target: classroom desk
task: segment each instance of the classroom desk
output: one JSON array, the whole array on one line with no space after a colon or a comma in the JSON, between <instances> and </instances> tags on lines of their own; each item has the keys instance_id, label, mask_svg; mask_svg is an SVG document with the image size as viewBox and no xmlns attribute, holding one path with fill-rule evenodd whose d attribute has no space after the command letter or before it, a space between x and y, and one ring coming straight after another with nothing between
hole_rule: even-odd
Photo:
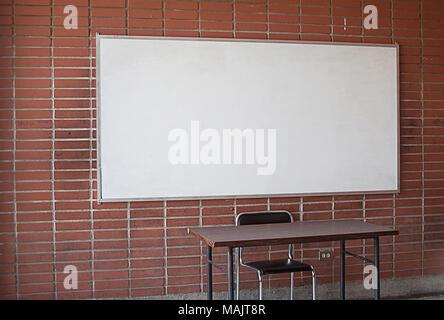
<instances>
[{"instance_id":1,"label":"classroom desk","mask_svg":"<svg viewBox=\"0 0 444 320\"><path fill-rule=\"evenodd\" d=\"M206 254L207 262L207 299L212 300L212 266L216 267L228 275L228 299L232 300L234 295L233 284L233 248L242 247L278 244L331 241L340 241L340 298L345 300L345 255L347 254L373 264L376 268L376 279L375 300L380 299L379 260L379 237L397 235L398 231L387 227L356 220L340 220L336 221L323 221L268 224L233 226L188 228L188 233L193 235L205 243L207 248ZM371 237L374 241L374 261L345 250L345 240L366 239ZM218 247L226 247L228 254L227 271L212 261L212 249Z\"/></svg>"}]
</instances>

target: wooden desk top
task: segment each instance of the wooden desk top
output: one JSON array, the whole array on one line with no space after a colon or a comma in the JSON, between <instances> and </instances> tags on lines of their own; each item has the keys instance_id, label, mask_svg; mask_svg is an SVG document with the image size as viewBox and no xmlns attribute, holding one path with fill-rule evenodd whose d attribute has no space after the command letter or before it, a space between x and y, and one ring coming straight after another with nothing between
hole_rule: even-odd
<instances>
[{"instance_id":1,"label":"wooden desk top","mask_svg":"<svg viewBox=\"0 0 444 320\"><path fill-rule=\"evenodd\" d=\"M381 236L387 236L396 235L400 232L394 229L357 220L339 220L337 221L325 221L303 222L267 224L232 226L189 228L188 233L193 235L205 242L208 245L212 247L232 247L262 245L277 244L286 244L294 242L314 242L369 238Z\"/></svg>"}]
</instances>

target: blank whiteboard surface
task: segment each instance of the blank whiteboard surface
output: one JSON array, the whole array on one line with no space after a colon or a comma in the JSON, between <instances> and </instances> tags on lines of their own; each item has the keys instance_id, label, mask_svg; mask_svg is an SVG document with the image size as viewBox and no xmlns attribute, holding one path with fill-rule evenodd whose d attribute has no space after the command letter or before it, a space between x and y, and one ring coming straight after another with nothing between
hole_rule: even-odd
<instances>
[{"instance_id":1,"label":"blank whiteboard surface","mask_svg":"<svg viewBox=\"0 0 444 320\"><path fill-rule=\"evenodd\" d=\"M379 192L397 192L399 188L398 78L398 51L396 45L364 45L325 43L184 39L137 37L98 36L97 50L98 104L98 201L200 198ZM247 163L245 153L241 163L204 163L173 164L168 156L175 142L167 138L175 128L189 133L190 154L205 147L204 137L196 147L191 138L196 127L201 132L216 132L222 136L225 129L249 130L255 133L254 141L260 141L258 132L275 132L275 169L272 174L258 174L259 162ZM264 145L265 151L270 151L270 145ZM246 153L247 142L242 147Z\"/></svg>"}]
</instances>

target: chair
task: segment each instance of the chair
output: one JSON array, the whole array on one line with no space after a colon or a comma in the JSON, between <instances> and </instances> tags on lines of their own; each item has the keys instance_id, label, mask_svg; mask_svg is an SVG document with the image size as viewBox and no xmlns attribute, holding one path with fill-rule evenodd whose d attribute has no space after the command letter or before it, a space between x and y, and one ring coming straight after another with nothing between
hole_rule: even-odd
<instances>
[{"instance_id":1,"label":"chair","mask_svg":"<svg viewBox=\"0 0 444 320\"><path fill-rule=\"evenodd\" d=\"M290 244L289 246L287 259L280 259L260 261L256 261L244 262L242 258L242 248L238 248L236 255L236 296L239 300L239 273L240 265L256 271L258 275L259 285L259 298L261 301L263 297L262 292L263 285L262 281L263 275L285 273L291 273L291 277L290 300L293 300L294 272L311 272L312 276L312 299L315 300L316 290L315 292L316 278L314 268L310 265L299 262L293 258L294 252L294 245ZM266 211L241 213L236 218L236 226L241 225L266 224L277 223L292 223L293 219L291 213L287 211L279 210L281 211Z\"/></svg>"}]
</instances>

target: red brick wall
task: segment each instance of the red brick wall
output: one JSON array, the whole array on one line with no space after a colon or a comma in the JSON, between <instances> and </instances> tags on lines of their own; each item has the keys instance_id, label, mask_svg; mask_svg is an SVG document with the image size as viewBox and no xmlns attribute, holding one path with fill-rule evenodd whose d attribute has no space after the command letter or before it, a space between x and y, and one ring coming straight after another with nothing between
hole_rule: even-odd
<instances>
[{"instance_id":1,"label":"red brick wall","mask_svg":"<svg viewBox=\"0 0 444 320\"><path fill-rule=\"evenodd\" d=\"M2 0L0 4L0 103L1 123L0 196L2 201L0 219L0 297L4 299L131 297L204 291L205 285L204 249L195 238L188 237L185 231L187 226L233 224L235 212L284 208L290 210L299 220L365 218L370 222L397 227L401 233L396 238L384 237L381 241L382 277L386 278L440 274L444 272L444 0L265 0L223 1L97 0ZM400 43L401 117L401 193L397 195L368 195L218 200L117 203L98 205L96 201L95 32L104 34L278 39L394 43ZM339 276L338 243L299 244L297 256L315 265L321 283L337 282ZM362 25L363 7L368 4L376 5L379 12L379 30L365 30ZM65 5L76 5L79 13L79 29L66 31L63 26ZM65 265L75 265L79 272L79 289L64 290ZM350 242L353 251L367 255L373 253L371 240ZM318 247L335 247L335 261L317 261ZM350 257L349 280L362 279L362 263ZM267 286L289 285L287 276L268 277ZM255 273L243 273L243 287L256 287ZM216 290L225 290L225 276L215 271ZM282 246L268 253L262 249L253 253L258 256L275 256L282 250ZM215 259L223 264L225 256L223 251L215 250ZM344 31L344 17L348 25Z\"/></svg>"}]
</instances>

